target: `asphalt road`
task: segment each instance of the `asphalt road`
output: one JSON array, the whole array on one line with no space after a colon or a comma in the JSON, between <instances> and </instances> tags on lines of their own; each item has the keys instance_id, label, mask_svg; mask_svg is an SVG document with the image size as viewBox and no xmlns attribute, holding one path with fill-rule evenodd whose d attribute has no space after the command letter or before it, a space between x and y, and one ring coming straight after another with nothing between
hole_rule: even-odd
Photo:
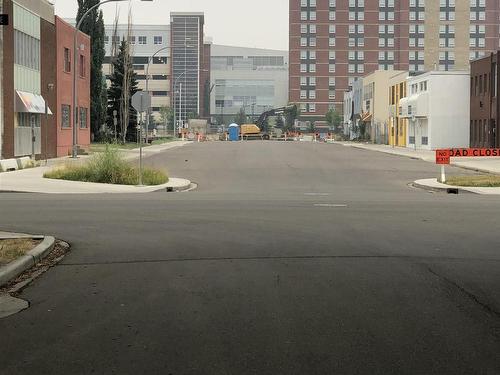
<instances>
[{"instance_id":1,"label":"asphalt road","mask_svg":"<svg viewBox=\"0 0 500 375\"><path fill-rule=\"evenodd\" d=\"M32 303L28 310L0 321L0 374L307 374L487 374L500 374L500 198L469 194L453 195L431 193L407 186L414 179L436 176L438 168L430 163L337 145L263 142L217 143L194 144L153 156L147 163L168 169L171 175L188 178L200 184L197 190L186 193L153 193L144 195L56 196L30 194L0 194L0 229L52 234L71 243L72 251L61 264L42 276L21 295ZM451 168L448 173L471 173Z\"/></svg>"}]
</instances>

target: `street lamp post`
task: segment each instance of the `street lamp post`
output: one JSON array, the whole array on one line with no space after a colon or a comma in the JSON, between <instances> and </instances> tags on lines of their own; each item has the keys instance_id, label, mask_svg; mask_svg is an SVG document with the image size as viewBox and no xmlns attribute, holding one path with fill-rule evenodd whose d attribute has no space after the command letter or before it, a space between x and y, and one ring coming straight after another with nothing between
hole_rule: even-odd
<instances>
[{"instance_id":1,"label":"street lamp post","mask_svg":"<svg viewBox=\"0 0 500 375\"><path fill-rule=\"evenodd\" d=\"M156 55L161 52L172 48L171 46L167 46L158 50L149 58L148 63L146 69L146 91L149 95L149 68L151 63ZM151 108L148 108L147 112L146 113L146 133L145 137L146 141L146 145L148 142L148 136L150 121L150 112Z\"/></svg>"},{"instance_id":2,"label":"street lamp post","mask_svg":"<svg viewBox=\"0 0 500 375\"><path fill-rule=\"evenodd\" d=\"M78 119L78 107L77 92L78 94L77 85L77 79L78 57L78 35L80 31L80 28L83 22L90 13L101 5L108 3L115 2L129 1L127 0L106 0L96 4L88 9L83 15L77 24L76 24L74 36L74 52L73 75L73 137L72 158L77 158L78 148L78 126L79 128ZM140 0L143 1L154 1L152 0Z\"/></svg>"},{"instance_id":3,"label":"street lamp post","mask_svg":"<svg viewBox=\"0 0 500 375\"><path fill-rule=\"evenodd\" d=\"M177 119L176 112L175 96L177 83L179 79L187 73L187 71L182 72L177 78L174 79L173 92L174 95L173 100L174 119L174 136L175 138L176 123ZM182 100L182 94L181 92L180 100ZM180 112L180 117L181 119L182 115Z\"/></svg>"}]
</instances>

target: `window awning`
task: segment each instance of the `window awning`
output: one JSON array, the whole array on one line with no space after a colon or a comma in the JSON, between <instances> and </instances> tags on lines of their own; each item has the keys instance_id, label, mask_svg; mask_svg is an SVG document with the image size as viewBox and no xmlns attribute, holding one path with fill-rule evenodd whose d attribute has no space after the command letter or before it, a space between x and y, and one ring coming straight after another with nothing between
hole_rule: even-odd
<instances>
[{"instance_id":1,"label":"window awning","mask_svg":"<svg viewBox=\"0 0 500 375\"><path fill-rule=\"evenodd\" d=\"M366 112L361 114L361 121L364 122L371 121L372 117L372 114L368 112Z\"/></svg>"},{"instance_id":2,"label":"window awning","mask_svg":"<svg viewBox=\"0 0 500 375\"><path fill-rule=\"evenodd\" d=\"M16 91L15 112L45 114L45 101L43 97L39 95L22 91ZM51 115L53 114L47 105L47 113Z\"/></svg>"}]
</instances>

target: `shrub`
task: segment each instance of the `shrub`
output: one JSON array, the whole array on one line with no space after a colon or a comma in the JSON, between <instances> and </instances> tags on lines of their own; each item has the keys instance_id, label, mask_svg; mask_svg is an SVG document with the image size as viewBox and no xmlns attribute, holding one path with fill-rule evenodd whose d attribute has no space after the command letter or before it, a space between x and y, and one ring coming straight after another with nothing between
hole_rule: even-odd
<instances>
[{"instance_id":1,"label":"shrub","mask_svg":"<svg viewBox=\"0 0 500 375\"><path fill-rule=\"evenodd\" d=\"M73 165L69 164L63 167L48 172L44 174L44 178L58 179L74 181L114 184L131 185L137 185L139 182L139 170L123 159L116 148L107 147L104 152L93 155L87 163L83 165ZM148 168L143 168L143 184L148 185L158 185L168 182L168 177L164 172Z\"/></svg>"}]
</instances>

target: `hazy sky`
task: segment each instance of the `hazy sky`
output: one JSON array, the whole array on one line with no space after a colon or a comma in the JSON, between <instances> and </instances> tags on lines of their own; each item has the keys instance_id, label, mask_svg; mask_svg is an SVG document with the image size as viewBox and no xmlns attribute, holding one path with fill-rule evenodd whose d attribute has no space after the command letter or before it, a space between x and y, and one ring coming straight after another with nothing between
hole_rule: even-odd
<instances>
[{"instance_id":1,"label":"hazy sky","mask_svg":"<svg viewBox=\"0 0 500 375\"><path fill-rule=\"evenodd\" d=\"M131 0L134 23L149 24L168 24L170 11L200 11L205 13L205 35L212 37L215 44L223 44L239 46L268 48L288 50L288 0L154 0L150 2L141 2L137 0ZM55 4L56 14L63 18L76 17L77 0L52 0ZM102 6L106 23L111 23L114 18L116 5L121 9L120 13L123 17L127 14L128 2L114 4L110 3Z\"/></svg>"}]
</instances>

